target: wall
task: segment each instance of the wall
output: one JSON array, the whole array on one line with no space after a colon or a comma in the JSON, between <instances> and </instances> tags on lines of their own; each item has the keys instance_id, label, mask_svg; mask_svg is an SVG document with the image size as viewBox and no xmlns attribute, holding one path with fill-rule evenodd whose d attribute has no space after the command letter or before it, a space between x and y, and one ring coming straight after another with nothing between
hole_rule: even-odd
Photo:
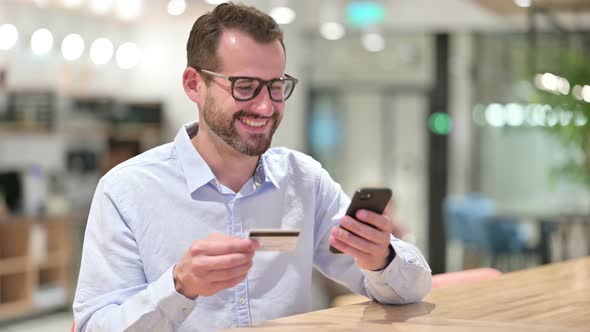
<instances>
[{"instance_id":1,"label":"wall","mask_svg":"<svg viewBox=\"0 0 590 332\"><path fill-rule=\"evenodd\" d=\"M2 4L0 22L10 22L19 28L19 41L14 49L0 52L0 67L6 68L7 74L6 89L11 90L39 88L56 91L61 97L78 96L109 96L128 101L162 101L165 106L165 140L171 140L182 123L198 120L198 109L185 95L181 83L182 73L186 65L185 45L194 19L203 12L198 8L189 14L176 18L168 16L153 16L134 24L123 23L114 18L97 17L86 13L74 12L55 7L40 9L25 3L10 2ZM142 55L138 66L130 70L120 70L112 59L107 65L97 66L91 63L88 55L91 41L102 36L110 38L116 46L128 41L136 42L142 50ZM305 103L305 78L295 74L302 79L288 105L286 114L273 144L303 150L305 140L303 133L304 118L303 107ZM57 168L61 166L55 150L62 150L67 140L60 132L49 135L34 135L26 140L30 147L38 146L26 156L36 156L46 167ZM86 49L83 56L73 63L64 61L59 51L61 41L68 33L79 33L86 41ZM48 55L36 56L30 51L29 42L32 31L42 27L50 29L54 35L54 48ZM287 68L289 72L298 73L300 64L300 36L288 28L285 32L285 41L289 48ZM4 159L13 163L28 163L28 157L12 153L13 142L8 136L0 142L0 151L7 155ZM69 111L60 107L59 113ZM53 149L43 149L48 144Z\"/></svg>"},{"instance_id":2,"label":"wall","mask_svg":"<svg viewBox=\"0 0 590 332\"><path fill-rule=\"evenodd\" d=\"M472 181L477 166L473 162L473 153L475 142L472 114L473 96L473 84L472 73L475 65L473 56L474 38L470 33L455 33L451 39L450 64L449 114L452 120L452 126L449 138L449 173L448 177L449 195L463 195L474 190L475 185Z\"/></svg>"}]
</instances>

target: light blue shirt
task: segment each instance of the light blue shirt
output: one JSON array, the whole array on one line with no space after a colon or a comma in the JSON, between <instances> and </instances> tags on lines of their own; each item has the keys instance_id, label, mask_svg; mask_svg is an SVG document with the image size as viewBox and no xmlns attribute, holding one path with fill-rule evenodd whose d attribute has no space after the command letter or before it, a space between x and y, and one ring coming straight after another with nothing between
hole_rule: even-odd
<instances>
[{"instance_id":1,"label":"light blue shirt","mask_svg":"<svg viewBox=\"0 0 590 332\"><path fill-rule=\"evenodd\" d=\"M218 182L208 165L197 152L190 140L197 132L198 124L190 124L180 129L174 141L148 151L117 166L102 178L97 187L88 219L78 284L73 305L76 330L95 331L208 331L237 326L247 326L255 322L309 311L312 267L356 292L383 303L408 303L420 301L431 288L431 272L423 256L415 246L392 237L391 243L397 255L383 271L360 270L349 255L334 255L328 250L330 230L345 213L350 199L318 163L309 156L284 148L273 148L264 153L253 177L236 193ZM204 239L214 231L242 238L253 228L301 229L296 249L290 252L257 252L247 278L237 286L207 297L201 295L192 301L175 290L172 269L195 240Z\"/></svg>"}]
</instances>

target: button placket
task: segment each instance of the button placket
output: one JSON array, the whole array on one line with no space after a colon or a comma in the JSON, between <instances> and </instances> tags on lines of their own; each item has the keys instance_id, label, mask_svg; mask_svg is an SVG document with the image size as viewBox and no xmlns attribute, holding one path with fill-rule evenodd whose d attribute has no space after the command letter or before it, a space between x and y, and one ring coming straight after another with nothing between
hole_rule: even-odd
<instances>
[{"instance_id":1,"label":"button placket","mask_svg":"<svg viewBox=\"0 0 590 332\"><path fill-rule=\"evenodd\" d=\"M248 300L247 287L247 280L244 280L234 288L234 296L236 303L238 326L249 326L251 323L250 312ZM238 194L234 199L232 210L232 224L231 235L242 238L243 233L243 223L239 207L240 199Z\"/></svg>"}]
</instances>

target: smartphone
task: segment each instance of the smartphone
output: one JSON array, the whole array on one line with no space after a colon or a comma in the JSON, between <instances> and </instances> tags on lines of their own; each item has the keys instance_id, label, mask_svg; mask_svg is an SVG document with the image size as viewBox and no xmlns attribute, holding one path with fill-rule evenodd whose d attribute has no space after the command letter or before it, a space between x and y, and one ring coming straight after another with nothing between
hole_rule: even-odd
<instances>
[{"instance_id":1,"label":"smartphone","mask_svg":"<svg viewBox=\"0 0 590 332\"><path fill-rule=\"evenodd\" d=\"M380 214L382 214L384 210L391 198L393 192L388 188L360 188L354 194L352 200L347 210L346 215L350 216L356 219L355 215L358 210L363 209L371 211ZM342 252L336 248L330 245L330 251L337 254Z\"/></svg>"}]
</instances>

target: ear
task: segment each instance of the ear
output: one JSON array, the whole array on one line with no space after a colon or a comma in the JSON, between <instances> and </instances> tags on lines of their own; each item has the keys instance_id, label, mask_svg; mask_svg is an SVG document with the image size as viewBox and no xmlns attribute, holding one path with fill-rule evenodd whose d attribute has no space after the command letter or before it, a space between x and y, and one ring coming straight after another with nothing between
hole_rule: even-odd
<instances>
[{"instance_id":1,"label":"ear","mask_svg":"<svg viewBox=\"0 0 590 332\"><path fill-rule=\"evenodd\" d=\"M182 78L183 87L186 95L190 98L189 99L198 105L201 105L203 98L205 86L205 83L200 75L195 68L187 67L184 72Z\"/></svg>"}]
</instances>

